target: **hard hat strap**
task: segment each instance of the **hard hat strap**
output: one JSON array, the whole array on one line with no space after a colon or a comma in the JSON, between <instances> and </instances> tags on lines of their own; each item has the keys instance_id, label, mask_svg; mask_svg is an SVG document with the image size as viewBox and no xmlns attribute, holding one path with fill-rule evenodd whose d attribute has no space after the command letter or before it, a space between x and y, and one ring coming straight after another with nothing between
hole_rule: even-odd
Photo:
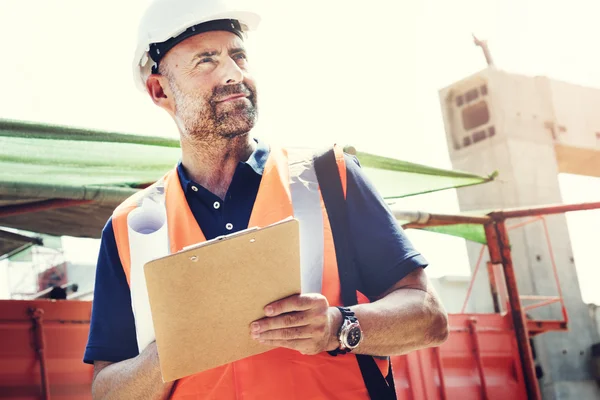
<instances>
[{"instance_id":1,"label":"hard hat strap","mask_svg":"<svg viewBox=\"0 0 600 400\"><path fill-rule=\"evenodd\" d=\"M149 51L149 56L155 63L152 69L152 73L154 74L158 73L158 70L160 61L166 54L170 50L176 45L190 37L203 33L211 31L228 31L234 33L242 39L244 38L242 27L238 20L232 19L222 19L220 20L216 20L204 22L193 26L187 29L182 33L163 42L159 43L151 43Z\"/></svg>"}]
</instances>

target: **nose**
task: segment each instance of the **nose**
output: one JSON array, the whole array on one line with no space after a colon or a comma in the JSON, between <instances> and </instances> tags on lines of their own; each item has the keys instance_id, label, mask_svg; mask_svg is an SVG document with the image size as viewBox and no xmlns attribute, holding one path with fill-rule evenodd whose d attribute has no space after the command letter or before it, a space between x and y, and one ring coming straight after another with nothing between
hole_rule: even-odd
<instances>
[{"instance_id":1,"label":"nose","mask_svg":"<svg viewBox=\"0 0 600 400\"><path fill-rule=\"evenodd\" d=\"M222 77L222 84L232 84L241 83L244 78L244 73L237 63L231 57L227 57L225 62L222 65L223 74Z\"/></svg>"}]
</instances>

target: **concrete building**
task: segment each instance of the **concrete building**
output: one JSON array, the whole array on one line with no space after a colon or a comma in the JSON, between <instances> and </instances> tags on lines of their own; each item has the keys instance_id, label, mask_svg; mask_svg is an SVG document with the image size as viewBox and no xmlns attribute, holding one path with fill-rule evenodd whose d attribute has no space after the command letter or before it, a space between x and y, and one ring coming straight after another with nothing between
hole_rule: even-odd
<instances>
[{"instance_id":1,"label":"concrete building","mask_svg":"<svg viewBox=\"0 0 600 400\"><path fill-rule=\"evenodd\" d=\"M439 91L449 151L454 169L483 174L499 171L499 179L491 184L461 189L458 194L461 211L529 206L562 202L558 178L560 172L600 177L600 90L556 81L543 77L529 77L512 74L490 67ZM590 347L600 340L587 306L582 301L565 216L547 217L551 243L558 268L558 274L569 317L569 333L548 333L534 339L538 358L543 374L539 381L544 399L564 399L569 398L592 399L600 398L600 388L593 379L590 366ZM512 231L510 235L520 294L525 295L556 296L558 292L551 268L549 251L541 223L535 223ZM493 308L485 269L481 270L473 294L477 299L474 308L476 312L492 312ZM555 304L531 312L531 317L538 319L561 319L560 307ZM480 249L480 245L468 244L470 262L473 268Z\"/></svg>"}]
</instances>

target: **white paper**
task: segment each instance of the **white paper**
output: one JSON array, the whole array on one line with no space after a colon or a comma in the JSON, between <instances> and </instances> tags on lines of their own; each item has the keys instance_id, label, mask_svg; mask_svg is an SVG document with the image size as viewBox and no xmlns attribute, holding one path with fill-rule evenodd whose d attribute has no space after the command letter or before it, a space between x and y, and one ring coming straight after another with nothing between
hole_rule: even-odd
<instances>
[{"instance_id":1,"label":"white paper","mask_svg":"<svg viewBox=\"0 0 600 400\"><path fill-rule=\"evenodd\" d=\"M155 338L155 334L152 319L144 271L144 265L148 262L169 254L169 244L165 205L147 198L143 200L142 205L128 214L128 227L131 265L130 282L132 305L135 320L137 341L140 354Z\"/></svg>"}]
</instances>

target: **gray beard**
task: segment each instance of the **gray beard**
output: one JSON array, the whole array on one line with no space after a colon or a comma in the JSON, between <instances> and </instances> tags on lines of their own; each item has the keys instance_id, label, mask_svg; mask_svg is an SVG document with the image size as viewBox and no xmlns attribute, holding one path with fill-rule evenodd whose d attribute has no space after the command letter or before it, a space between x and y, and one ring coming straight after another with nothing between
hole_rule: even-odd
<instances>
[{"instance_id":1,"label":"gray beard","mask_svg":"<svg viewBox=\"0 0 600 400\"><path fill-rule=\"evenodd\" d=\"M175 113L178 125L183 135L193 140L208 141L223 139L231 139L246 134L255 126L258 116L258 111L256 105L256 90L251 90L244 85L245 90L251 93L246 100L237 102L231 106L213 102L214 95L207 99L192 96L180 90L176 84L171 84L171 89L175 98ZM223 110L220 108L228 108Z\"/></svg>"}]
</instances>

